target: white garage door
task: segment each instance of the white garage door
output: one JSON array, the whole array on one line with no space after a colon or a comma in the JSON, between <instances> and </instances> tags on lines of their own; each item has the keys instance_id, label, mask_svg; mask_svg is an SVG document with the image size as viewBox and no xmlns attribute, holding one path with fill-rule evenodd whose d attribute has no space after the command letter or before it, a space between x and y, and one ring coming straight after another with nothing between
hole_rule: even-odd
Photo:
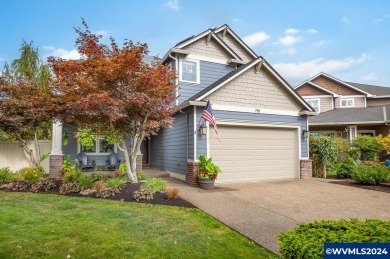
<instances>
[{"instance_id":1,"label":"white garage door","mask_svg":"<svg viewBox=\"0 0 390 259\"><path fill-rule=\"evenodd\" d=\"M257 180L298 178L298 164L299 158L298 151L298 135L296 129L269 128L257 127L245 127L218 125L221 141L219 142L212 126L210 129L210 155L215 163L221 167L222 173L218 175L217 181L222 182L255 181Z\"/></svg>"}]
</instances>

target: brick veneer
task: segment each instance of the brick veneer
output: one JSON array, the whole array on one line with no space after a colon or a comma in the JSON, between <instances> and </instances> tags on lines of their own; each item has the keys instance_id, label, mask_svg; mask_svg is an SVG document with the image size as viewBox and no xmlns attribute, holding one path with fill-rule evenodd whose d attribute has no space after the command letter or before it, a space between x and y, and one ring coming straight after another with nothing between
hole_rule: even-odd
<instances>
[{"instance_id":1,"label":"brick veneer","mask_svg":"<svg viewBox=\"0 0 390 259\"><path fill-rule=\"evenodd\" d=\"M141 171L142 169L142 161L143 155L141 154L142 155L137 155L136 162L136 169L137 171Z\"/></svg>"},{"instance_id":2,"label":"brick veneer","mask_svg":"<svg viewBox=\"0 0 390 259\"><path fill-rule=\"evenodd\" d=\"M305 179L312 178L312 160L308 159L303 159L301 160L300 161L300 179Z\"/></svg>"},{"instance_id":3,"label":"brick veneer","mask_svg":"<svg viewBox=\"0 0 390 259\"><path fill-rule=\"evenodd\" d=\"M49 168L49 178L55 179L59 179L58 180L62 178L62 167L64 159L64 155L50 155Z\"/></svg>"},{"instance_id":4,"label":"brick veneer","mask_svg":"<svg viewBox=\"0 0 390 259\"><path fill-rule=\"evenodd\" d=\"M186 184L190 185L191 186L198 187L199 185L199 181L196 175L196 171L198 168L198 163L200 162L195 162L192 160L188 160L187 163L187 168L186 181L185 179Z\"/></svg>"}]
</instances>

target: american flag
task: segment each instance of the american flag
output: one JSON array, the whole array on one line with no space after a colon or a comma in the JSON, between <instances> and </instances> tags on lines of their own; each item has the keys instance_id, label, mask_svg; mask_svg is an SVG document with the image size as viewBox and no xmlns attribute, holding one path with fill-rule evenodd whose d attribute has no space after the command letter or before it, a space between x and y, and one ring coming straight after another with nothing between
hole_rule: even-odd
<instances>
[{"instance_id":1,"label":"american flag","mask_svg":"<svg viewBox=\"0 0 390 259\"><path fill-rule=\"evenodd\" d=\"M219 139L218 128L217 129L217 124L213 115L212 107L210 101L208 101L206 106L203 112L202 117L205 121L207 121L212 124L217 135L218 140Z\"/></svg>"}]
</instances>

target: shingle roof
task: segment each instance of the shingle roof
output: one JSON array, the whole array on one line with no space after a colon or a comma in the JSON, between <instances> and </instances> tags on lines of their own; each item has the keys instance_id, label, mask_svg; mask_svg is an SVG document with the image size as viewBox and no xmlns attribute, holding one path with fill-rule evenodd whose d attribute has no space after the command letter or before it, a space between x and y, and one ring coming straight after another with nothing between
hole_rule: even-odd
<instances>
[{"instance_id":1,"label":"shingle roof","mask_svg":"<svg viewBox=\"0 0 390 259\"><path fill-rule=\"evenodd\" d=\"M209 30L214 30L209 28L204 31L196 35L193 35L177 43L175 46L176 47L183 44L184 43L191 40L196 37L197 37L202 34L208 31Z\"/></svg>"},{"instance_id":2,"label":"shingle roof","mask_svg":"<svg viewBox=\"0 0 390 259\"><path fill-rule=\"evenodd\" d=\"M230 78L255 62L259 60L257 59L256 59L252 61L244 65L243 65L236 69L228 73L224 76L219 79L201 91L191 97L187 100L185 101L194 101L199 97L211 90Z\"/></svg>"},{"instance_id":3,"label":"shingle roof","mask_svg":"<svg viewBox=\"0 0 390 259\"><path fill-rule=\"evenodd\" d=\"M366 92L368 92L372 94L377 96L390 95L390 87L379 86L364 84L357 83L347 82L349 84Z\"/></svg>"},{"instance_id":4,"label":"shingle roof","mask_svg":"<svg viewBox=\"0 0 390 259\"><path fill-rule=\"evenodd\" d=\"M335 109L325 112L319 114L319 115L309 118L309 124L316 124L314 125L322 124L326 125L331 124L344 124L360 122L362 123L377 122L381 122L385 123L385 119L383 109L384 106L372 106L374 107L356 108L343 108ZM386 106L386 112L390 117L389 110L390 112L390 107Z\"/></svg>"}]
</instances>

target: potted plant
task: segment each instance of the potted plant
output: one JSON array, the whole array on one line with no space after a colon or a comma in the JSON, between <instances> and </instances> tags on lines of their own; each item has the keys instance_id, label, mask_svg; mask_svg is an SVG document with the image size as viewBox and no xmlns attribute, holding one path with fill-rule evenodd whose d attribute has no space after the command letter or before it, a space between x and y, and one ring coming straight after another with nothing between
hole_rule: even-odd
<instances>
[{"instance_id":1,"label":"potted plant","mask_svg":"<svg viewBox=\"0 0 390 259\"><path fill-rule=\"evenodd\" d=\"M212 162L212 158L207 159L203 154L199 158L199 168L197 171L197 176L199 180L199 186L204 189L209 189L214 187L214 183L217 176L221 171L221 169L216 165Z\"/></svg>"}]
</instances>

